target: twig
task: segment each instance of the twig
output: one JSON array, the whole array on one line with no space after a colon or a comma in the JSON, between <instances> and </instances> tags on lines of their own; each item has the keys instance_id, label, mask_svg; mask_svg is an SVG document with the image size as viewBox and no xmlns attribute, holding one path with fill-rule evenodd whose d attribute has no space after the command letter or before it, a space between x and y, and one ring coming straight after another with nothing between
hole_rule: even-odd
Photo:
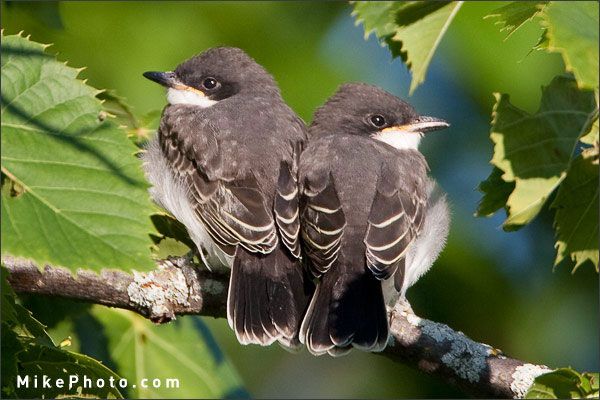
<instances>
[{"instance_id":1,"label":"twig","mask_svg":"<svg viewBox=\"0 0 600 400\"><path fill-rule=\"evenodd\" d=\"M159 261L157 270L144 274L136 273L132 276L120 271L103 271L100 276L92 272L79 270L75 278L66 268L45 266L42 273L32 261L6 256L2 261L10 273L8 280L17 293L43 294L85 301L134 311L157 323L164 323L174 319L176 315L198 314L224 318L228 283L228 276L209 272L204 267L196 265L187 258L171 258ZM503 355L501 351L475 341L443 324L423 319L415 315L407 302L400 301L390 311L391 338L387 348L381 354L414 367L426 373L435 375L474 396L481 397L522 398L537 375L551 371L547 366L526 363Z\"/></svg>"}]
</instances>

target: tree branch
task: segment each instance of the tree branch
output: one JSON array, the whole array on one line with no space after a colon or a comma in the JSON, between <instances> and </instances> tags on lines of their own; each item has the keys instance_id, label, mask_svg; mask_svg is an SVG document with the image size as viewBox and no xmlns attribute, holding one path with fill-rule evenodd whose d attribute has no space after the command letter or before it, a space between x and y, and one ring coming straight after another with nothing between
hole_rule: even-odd
<instances>
[{"instance_id":1,"label":"tree branch","mask_svg":"<svg viewBox=\"0 0 600 400\"><path fill-rule=\"evenodd\" d=\"M75 278L66 268L45 266L42 273L32 261L6 256L2 261L10 273L8 280L17 293L43 294L85 301L134 311L156 323L164 323L174 319L176 315L196 314L217 317L225 317L228 275L213 273L183 257L158 261L158 270L144 274L136 273L132 276L120 271L103 271L100 276L93 272L79 270ZM399 301L390 311L391 336L389 344L381 354L414 367L424 372L437 376L474 396L481 397L522 398L537 375L551 371L547 366L530 364L503 355L501 351L485 344L478 343L443 324L423 319L415 315L407 302Z\"/></svg>"}]
</instances>

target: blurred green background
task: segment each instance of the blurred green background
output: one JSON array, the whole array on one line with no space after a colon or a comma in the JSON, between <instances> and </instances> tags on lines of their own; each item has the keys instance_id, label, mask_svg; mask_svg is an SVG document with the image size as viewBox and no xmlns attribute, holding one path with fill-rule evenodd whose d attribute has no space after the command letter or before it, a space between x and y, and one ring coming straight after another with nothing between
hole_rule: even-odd
<instances>
[{"instance_id":1,"label":"blurred green background","mask_svg":"<svg viewBox=\"0 0 600 400\"><path fill-rule=\"evenodd\" d=\"M392 61L388 49L379 45L374 35L365 41L363 25L355 26L349 3L337 2L60 2L57 8L47 3L2 2L2 27L7 35L23 30L35 41L54 44L49 50L74 67L87 66L80 76L97 88L115 89L140 115L164 107L164 90L141 76L145 70L172 70L178 63L210 47L224 45L241 47L274 75L288 104L308 123L314 110L344 82L359 81L379 85L412 103L419 112L448 120L453 127L427 137L421 148L430 163L431 173L448 193L453 219L447 248L430 272L406 294L418 316L443 322L475 339L503 350L508 355L533 363L542 363L552 367L571 366L580 371L598 371L598 277L589 264L572 277L566 262L553 272L554 244L551 213L547 209L530 225L515 233L501 231L502 214L488 219L473 218L480 195L475 187L489 175L493 145L489 137L489 125L494 91L510 93L513 104L535 112L541 95L540 88L565 69L559 55L530 50L542 33L537 23L526 24L506 41L493 20L482 17L508 2L467 2L458 13L432 61L425 83L408 99L410 76L399 60ZM275 345L268 348L239 345L224 319L201 318L202 325L207 326L243 379L251 397L305 398L376 397L464 397L461 392L435 379L380 356L354 351L344 358L313 357L305 351L293 355Z\"/></svg>"}]
</instances>

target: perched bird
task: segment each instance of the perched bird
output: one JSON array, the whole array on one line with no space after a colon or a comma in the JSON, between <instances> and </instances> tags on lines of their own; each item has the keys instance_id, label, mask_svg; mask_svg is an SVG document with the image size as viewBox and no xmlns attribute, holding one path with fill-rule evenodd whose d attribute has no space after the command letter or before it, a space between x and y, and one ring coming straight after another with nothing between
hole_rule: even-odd
<instances>
[{"instance_id":1,"label":"perched bird","mask_svg":"<svg viewBox=\"0 0 600 400\"><path fill-rule=\"evenodd\" d=\"M391 287L404 296L406 289L428 270L443 248L448 231L449 219L445 198L435 190L435 183L427 176L428 164L417 148L425 132L449 127L445 121L420 115L406 102L377 87L365 84L344 84L315 114L309 129L309 142L301 156L299 169L301 236L310 272L319 279L317 287L301 326L300 339L312 354L342 355L354 348L379 352L387 345L389 328L381 280L393 283Z\"/></svg>"},{"instance_id":2,"label":"perched bird","mask_svg":"<svg viewBox=\"0 0 600 400\"><path fill-rule=\"evenodd\" d=\"M241 49L229 47L220 47L208 50L182 63L173 72L145 72L145 77L166 87L168 104L163 111L157 137L150 141L143 156L148 179L154 185L150 192L156 202L175 216L187 229L207 267L213 269L231 267L227 304L227 318L240 343L267 345L277 341L286 346L297 346L299 324L314 289L313 281L306 279L300 262L297 177L299 152L307 134L306 124L285 103L272 76Z\"/></svg>"}]
</instances>

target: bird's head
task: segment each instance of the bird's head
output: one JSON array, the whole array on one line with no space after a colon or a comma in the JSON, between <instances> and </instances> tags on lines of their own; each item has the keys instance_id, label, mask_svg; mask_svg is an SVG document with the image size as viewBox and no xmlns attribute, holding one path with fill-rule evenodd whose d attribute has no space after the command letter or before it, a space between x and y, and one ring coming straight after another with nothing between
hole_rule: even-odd
<instances>
[{"instance_id":1,"label":"bird's head","mask_svg":"<svg viewBox=\"0 0 600 400\"><path fill-rule=\"evenodd\" d=\"M371 137L400 149L417 149L421 139L426 132L447 128L449 124L441 119L419 115L410 104L376 86L360 83L350 83L344 85L316 111L309 130L311 136L321 136L341 133L346 134L353 134Z\"/></svg>"},{"instance_id":2,"label":"bird's head","mask_svg":"<svg viewBox=\"0 0 600 400\"><path fill-rule=\"evenodd\" d=\"M205 107L211 106L222 100L241 94L260 95L258 94L279 95L279 90L272 76L241 49L233 47L219 47L210 49L179 64L173 71L163 72L145 72L143 76L168 88L167 89L167 99L170 104L184 104Z\"/></svg>"}]
</instances>

